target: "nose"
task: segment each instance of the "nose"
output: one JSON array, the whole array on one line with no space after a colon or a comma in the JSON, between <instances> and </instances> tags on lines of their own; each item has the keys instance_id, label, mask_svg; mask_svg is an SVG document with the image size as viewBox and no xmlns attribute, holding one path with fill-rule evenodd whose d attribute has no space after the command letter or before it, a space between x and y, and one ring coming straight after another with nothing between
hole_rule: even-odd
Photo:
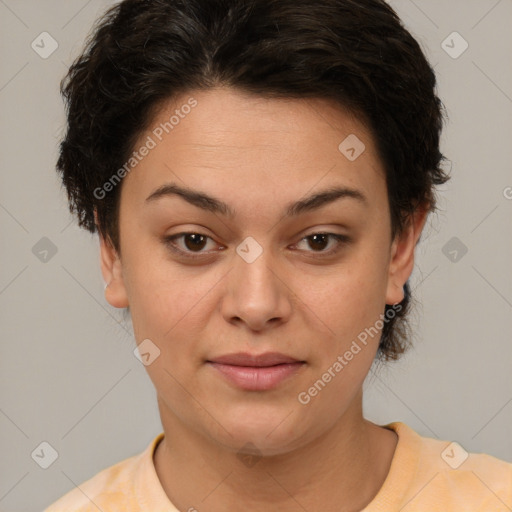
<instances>
[{"instance_id":1,"label":"nose","mask_svg":"<svg viewBox=\"0 0 512 512\"><path fill-rule=\"evenodd\" d=\"M242 243L233 259L233 267L227 276L226 289L221 308L222 313L226 321L233 324L244 324L249 330L260 331L280 325L289 319L292 309L291 298L293 294L286 282L287 280L285 273L272 254L270 250L265 250L258 244L260 254L254 259L254 253L250 256L250 251L255 251L250 243L244 247ZM242 251L249 248L245 255Z\"/></svg>"}]
</instances>

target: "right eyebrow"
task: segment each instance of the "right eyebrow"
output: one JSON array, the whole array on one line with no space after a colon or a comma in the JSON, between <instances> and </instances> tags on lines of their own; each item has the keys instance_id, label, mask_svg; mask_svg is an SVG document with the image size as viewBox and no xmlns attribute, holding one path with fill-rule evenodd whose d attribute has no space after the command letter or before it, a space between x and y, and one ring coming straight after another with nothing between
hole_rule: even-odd
<instances>
[{"instance_id":1,"label":"right eyebrow","mask_svg":"<svg viewBox=\"0 0 512 512\"><path fill-rule=\"evenodd\" d=\"M235 212L231 207L224 202L207 194L187 188L181 187L173 183L168 183L161 186L154 191L146 198L145 203L148 203L164 197L173 196L178 196L193 205L204 210L231 217L234 216Z\"/></svg>"}]
</instances>

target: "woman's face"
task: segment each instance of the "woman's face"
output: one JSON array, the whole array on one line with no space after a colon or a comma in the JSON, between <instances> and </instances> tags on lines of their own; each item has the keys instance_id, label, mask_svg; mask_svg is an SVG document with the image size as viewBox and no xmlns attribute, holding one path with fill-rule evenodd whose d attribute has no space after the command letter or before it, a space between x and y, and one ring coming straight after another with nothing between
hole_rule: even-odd
<instances>
[{"instance_id":1,"label":"woman's face","mask_svg":"<svg viewBox=\"0 0 512 512\"><path fill-rule=\"evenodd\" d=\"M115 307L130 307L136 341L141 344L147 370L156 388L163 426L178 425L236 451L250 441L265 455L286 452L311 442L359 409L361 387L376 353L385 305L401 301L402 287L411 272L415 235L407 233L392 242L385 174L369 132L356 119L324 100L264 99L225 88L188 93L165 105L135 146L136 164L123 180L119 216L121 258L102 241L102 269L108 282L107 299Z\"/></svg>"}]
</instances>

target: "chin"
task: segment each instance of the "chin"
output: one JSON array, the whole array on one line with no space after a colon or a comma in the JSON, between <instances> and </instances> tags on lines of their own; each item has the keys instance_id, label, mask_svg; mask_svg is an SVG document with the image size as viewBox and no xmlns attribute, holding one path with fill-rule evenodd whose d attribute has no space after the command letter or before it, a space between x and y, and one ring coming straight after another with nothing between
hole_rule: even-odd
<instances>
[{"instance_id":1,"label":"chin","mask_svg":"<svg viewBox=\"0 0 512 512\"><path fill-rule=\"evenodd\" d=\"M297 417L294 406L271 406L267 404L259 405L251 404L226 413L223 421L221 417L217 418L231 435L224 430L220 431L221 437L218 441L232 450L237 452L256 450L259 455L266 456L278 455L289 451L301 444L300 440L306 433L307 425Z\"/></svg>"}]
</instances>

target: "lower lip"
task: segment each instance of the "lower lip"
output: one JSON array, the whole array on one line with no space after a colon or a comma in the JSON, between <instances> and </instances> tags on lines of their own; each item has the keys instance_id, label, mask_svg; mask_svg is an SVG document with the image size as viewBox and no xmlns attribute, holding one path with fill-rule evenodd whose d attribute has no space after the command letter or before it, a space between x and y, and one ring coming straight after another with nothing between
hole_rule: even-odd
<instances>
[{"instance_id":1,"label":"lower lip","mask_svg":"<svg viewBox=\"0 0 512 512\"><path fill-rule=\"evenodd\" d=\"M273 389L284 380L293 375L305 364L300 362L294 363L289 363L266 367L248 367L209 362L209 364L223 374L227 379L238 387L244 390L261 391Z\"/></svg>"}]
</instances>

